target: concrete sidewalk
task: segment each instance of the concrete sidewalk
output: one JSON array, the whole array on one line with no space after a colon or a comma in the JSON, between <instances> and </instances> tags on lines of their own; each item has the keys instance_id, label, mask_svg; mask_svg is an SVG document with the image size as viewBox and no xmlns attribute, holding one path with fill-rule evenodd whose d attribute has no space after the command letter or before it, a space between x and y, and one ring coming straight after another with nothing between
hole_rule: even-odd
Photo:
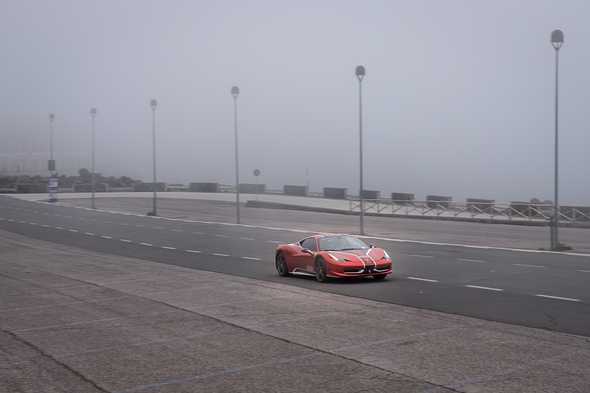
<instances>
[{"instance_id":1,"label":"concrete sidewalk","mask_svg":"<svg viewBox=\"0 0 590 393\"><path fill-rule=\"evenodd\" d=\"M147 392L469 392L590 392L590 339L581 337L491 322L336 295L277 284L134 259L115 257L30 239L0 230L0 392Z\"/></svg>"}]
</instances>

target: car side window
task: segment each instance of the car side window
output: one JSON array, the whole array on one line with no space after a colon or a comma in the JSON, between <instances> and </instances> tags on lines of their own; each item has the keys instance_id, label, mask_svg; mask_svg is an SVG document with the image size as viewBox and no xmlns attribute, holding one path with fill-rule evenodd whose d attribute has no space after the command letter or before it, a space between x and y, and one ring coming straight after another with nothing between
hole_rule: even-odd
<instances>
[{"instance_id":1,"label":"car side window","mask_svg":"<svg viewBox=\"0 0 590 393\"><path fill-rule=\"evenodd\" d=\"M316 243L314 238L308 238L306 239L305 239L300 243L302 248L307 249L312 251L316 251Z\"/></svg>"}]
</instances>

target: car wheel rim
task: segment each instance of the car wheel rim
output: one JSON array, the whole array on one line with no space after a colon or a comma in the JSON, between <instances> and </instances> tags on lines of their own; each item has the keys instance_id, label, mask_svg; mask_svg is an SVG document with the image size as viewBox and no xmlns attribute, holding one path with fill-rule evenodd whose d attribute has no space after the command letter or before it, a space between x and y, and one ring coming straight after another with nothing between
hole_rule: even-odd
<instances>
[{"instance_id":1,"label":"car wheel rim","mask_svg":"<svg viewBox=\"0 0 590 393\"><path fill-rule=\"evenodd\" d=\"M318 263L316 269L316 274L318 281L324 281L326 276L322 264Z\"/></svg>"},{"instance_id":2,"label":"car wheel rim","mask_svg":"<svg viewBox=\"0 0 590 393\"><path fill-rule=\"evenodd\" d=\"M277 270L278 270L280 274L284 274L286 272L286 268L284 260L282 256L278 256L277 259L277 264L276 262Z\"/></svg>"}]
</instances>

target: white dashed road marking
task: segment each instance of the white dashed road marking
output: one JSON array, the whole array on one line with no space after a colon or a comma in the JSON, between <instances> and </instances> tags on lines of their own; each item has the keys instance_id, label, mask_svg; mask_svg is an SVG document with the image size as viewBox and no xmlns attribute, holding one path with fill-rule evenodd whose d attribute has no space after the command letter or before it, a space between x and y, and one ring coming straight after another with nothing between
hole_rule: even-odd
<instances>
[{"instance_id":1,"label":"white dashed road marking","mask_svg":"<svg viewBox=\"0 0 590 393\"><path fill-rule=\"evenodd\" d=\"M177 233L185 232L181 229L172 229L173 232L179 232Z\"/></svg>"},{"instance_id":2,"label":"white dashed road marking","mask_svg":"<svg viewBox=\"0 0 590 393\"><path fill-rule=\"evenodd\" d=\"M413 254L405 254L410 257L423 258L433 258L433 256L431 255L414 254Z\"/></svg>"},{"instance_id":3,"label":"white dashed road marking","mask_svg":"<svg viewBox=\"0 0 590 393\"><path fill-rule=\"evenodd\" d=\"M250 260L254 260L258 261L262 260L260 258L252 257L241 257L241 259Z\"/></svg>"},{"instance_id":4,"label":"white dashed road marking","mask_svg":"<svg viewBox=\"0 0 590 393\"><path fill-rule=\"evenodd\" d=\"M270 240L266 241L266 243L276 244L280 244L283 242L279 241L273 240Z\"/></svg>"},{"instance_id":5,"label":"white dashed road marking","mask_svg":"<svg viewBox=\"0 0 590 393\"><path fill-rule=\"evenodd\" d=\"M221 234L216 234L213 236L223 238L228 238L229 236Z\"/></svg>"},{"instance_id":6,"label":"white dashed road marking","mask_svg":"<svg viewBox=\"0 0 590 393\"><path fill-rule=\"evenodd\" d=\"M491 291L495 291L499 292L503 291L503 289L490 287L481 286L473 285L466 285L466 287L476 289L487 290Z\"/></svg>"},{"instance_id":7,"label":"white dashed road marking","mask_svg":"<svg viewBox=\"0 0 590 393\"><path fill-rule=\"evenodd\" d=\"M162 246L161 248L169 250L176 250L176 248L174 247L166 246Z\"/></svg>"},{"instance_id":8,"label":"white dashed road marking","mask_svg":"<svg viewBox=\"0 0 590 393\"><path fill-rule=\"evenodd\" d=\"M217 253L212 253L211 255L223 257L227 257L231 256L229 254Z\"/></svg>"},{"instance_id":9,"label":"white dashed road marking","mask_svg":"<svg viewBox=\"0 0 590 393\"><path fill-rule=\"evenodd\" d=\"M513 266L527 267L538 268L547 268L544 266L540 265L524 264L513 264Z\"/></svg>"},{"instance_id":10,"label":"white dashed road marking","mask_svg":"<svg viewBox=\"0 0 590 393\"><path fill-rule=\"evenodd\" d=\"M122 242L127 243L132 243L132 241L128 239L118 239Z\"/></svg>"},{"instance_id":11,"label":"white dashed road marking","mask_svg":"<svg viewBox=\"0 0 590 393\"><path fill-rule=\"evenodd\" d=\"M439 282L438 280L430 279L415 277L409 276L411 277L407 277L408 279L420 281L429 282Z\"/></svg>"},{"instance_id":12,"label":"white dashed road marking","mask_svg":"<svg viewBox=\"0 0 590 393\"><path fill-rule=\"evenodd\" d=\"M250 241L254 241L255 239L253 238L245 237L241 237L238 239Z\"/></svg>"},{"instance_id":13,"label":"white dashed road marking","mask_svg":"<svg viewBox=\"0 0 590 393\"><path fill-rule=\"evenodd\" d=\"M80 232L76 229L68 229L69 232L71 232L75 233Z\"/></svg>"},{"instance_id":14,"label":"white dashed road marking","mask_svg":"<svg viewBox=\"0 0 590 393\"><path fill-rule=\"evenodd\" d=\"M63 230L64 228L60 226L55 226L55 229L59 230Z\"/></svg>"},{"instance_id":15,"label":"white dashed road marking","mask_svg":"<svg viewBox=\"0 0 590 393\"><path fill-rule=\"evenodd\" d=\"M150 243L141 242L138 244L145 246L151 247L154 246Z\"/></svg>"},{"instance_id":16,"label":"white dashed road marking","mask_svg":"<svg viewBox=\"0 0 590 393\"><path fill-rule=\"evenodd\" d=\"M456 260L463 262L481 263L486 263L486 261L479 259L463 258L459 258Z\"/></svg>"},{"instance_id":17,"label":"white dashed road marking","mask_svg":"<svg viewBox=\"0 0 590 393\"><path fill-rule=\"evenodd\" d=\"M534 296L540 297L557 300L561 300L575 302L580 302L581 300L579 299L564 297L548 295L541 294L537 294Z\"/></svg>"},{"instance_id":18,"label":"white dashed road marking","mask_svg":"<svg viewBox=\"0 0 590 393\"><path fill-rule=\"evenodd\" d=\"M590 270L576 270L579 272L586 273L590 273Z\"/></svg>"},{"instance_id":19,"label":"white dashed road marking","mask_svg":"<svg viewBox=\"0 0 590 393\"><path fill-rule=\"evenodd\" d=\"M112 237L107 235L101 235L100 237L104 239L112 239Z\"/></svg>"},{"instance_id":20,"label":"white dashed road marking","mask_svg":"<svg viewBox=\"0 0 590 393\"><path fill-rule=\"evenodd\" d=\"M85 232L84 234L88 236L95 236L95 234L91 232Z\"/></svg>"},{"instance_id":21,"label":"white dashed road marking","mask_svg":"<svg viewBox=\"0 0 590 393\"><path fill-rule=\"evenodd\" d=\"M185 251L185 252L199 254L202 252L198 250L192 250L188 249L186 250Z\"/></svg>"},{"instance_id":22,"label":"white dashed road marking","mask_svg":"<svg viewBox=\"0 0 590 393\"><path fill-rule=\"evenodd\" d=\"M192 232L192 234L198 235L202 235L205 233L201 232Z\"/></svg>"}]
</instances>

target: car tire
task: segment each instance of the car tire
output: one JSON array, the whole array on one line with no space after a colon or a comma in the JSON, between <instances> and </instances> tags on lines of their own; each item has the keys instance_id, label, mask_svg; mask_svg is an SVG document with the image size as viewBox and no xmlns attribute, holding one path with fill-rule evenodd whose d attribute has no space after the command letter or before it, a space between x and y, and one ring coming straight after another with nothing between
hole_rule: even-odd
<instances>
[{"instance_id":1,"label":"car tire","mask_svg":"<svg viewBox=\"0 0 590 393\"><path fill-rule=\"evenodd\" d=\"M388 275L382 274L378 275L374 275L373 278L378 281L383 281L386 277Z\"/></svg>"},{"instance_id":2,"label":"car tire","mask_svg":"<svg viewBox=\"0 0 590 393\"><path fill-rule=\"evenodd\" d=\"M318 257L316 260L315 265L315 276L317 281L320 282L326 282L328 279L326 269L325 262L322 257Z\"/></svg>"},{"instance_id":3,"label":"car tire","mask_svg":"<svg viewBox=\"0 0 590 393\"><path fill-rule=\"evenodd\" d=\"M285 277L290 275L289 270L288 272L288 267L283 254L281 253L277 253L275 260L275 266L277 271L279 275Z\"/></svg>"}]
</instances>

